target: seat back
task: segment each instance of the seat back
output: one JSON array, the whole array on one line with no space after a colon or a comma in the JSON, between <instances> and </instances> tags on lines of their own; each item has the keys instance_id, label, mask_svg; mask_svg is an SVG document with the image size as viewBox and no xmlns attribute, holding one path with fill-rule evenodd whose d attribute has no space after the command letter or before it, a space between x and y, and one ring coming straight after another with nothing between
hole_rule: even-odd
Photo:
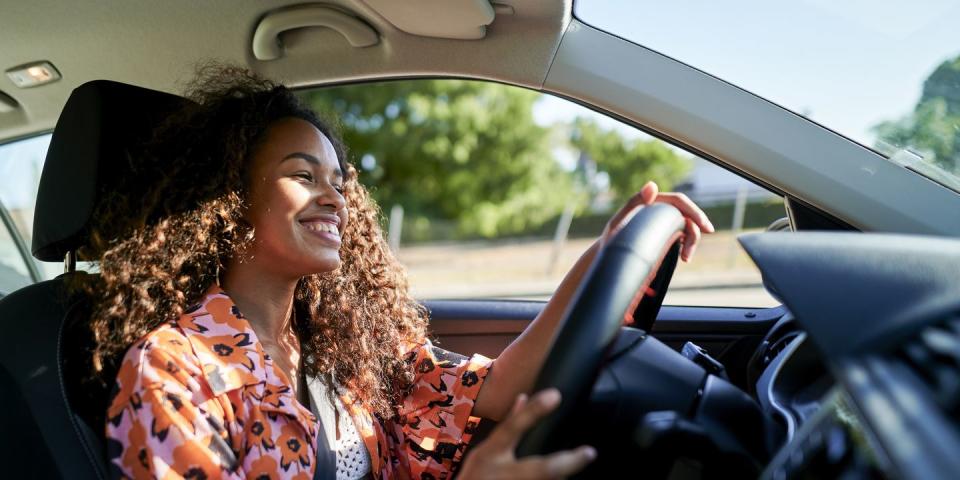
<instances>
[{"instance_id":1,"label":"seat back","mask_svg":"<svg viewBox=\"0 0 960 480\"><path fill-rule=\"evenodd\" d=\"M89 326L89 300L68 290L70 276L80 273L71 273L26 287L0 299L0 338L7 344L0 352L0 460L5 477L92 479L108 477L103 437L109 387L98 388L96 382L85 381L90 377L93 341ZM76 88L66 104L52 136L41 179L35 212L32 252L36 258L46 261L62 261L86 243L91 219L102 193L124 179L137 152L157 124L186 101L173 95L109 81L93 81Z\"/></svg>"}]
</instances>

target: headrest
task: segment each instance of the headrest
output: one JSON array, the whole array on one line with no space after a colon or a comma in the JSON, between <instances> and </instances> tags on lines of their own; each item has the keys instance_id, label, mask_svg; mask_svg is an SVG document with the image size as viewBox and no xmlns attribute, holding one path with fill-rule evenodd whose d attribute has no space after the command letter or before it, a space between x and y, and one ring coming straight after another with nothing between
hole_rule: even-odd
<instances>
[{"instance_id":1,"label":"headrest","mask_svg":"<svg viewBox=\"0 0 960 480\"><path fill-rule=\"evenodd\" d=\"M33 228L32 253L40 261L63 261L67 252L84 245L88 233L87 229L100 192L122 180L131 167L127 153L148 141L154 128L168 115L181 107L187 100L174 95L111 81L98 80L86 83L76 88L68 99L55 127L42 172L36 204Z\"/></svg>"}]
</instances>

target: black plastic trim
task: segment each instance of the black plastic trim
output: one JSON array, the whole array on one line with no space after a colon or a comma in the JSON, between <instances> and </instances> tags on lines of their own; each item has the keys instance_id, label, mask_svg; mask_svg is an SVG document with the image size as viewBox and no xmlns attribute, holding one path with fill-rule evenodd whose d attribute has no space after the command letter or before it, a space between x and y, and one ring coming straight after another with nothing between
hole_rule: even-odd
<instances>
[{"instance_id":1,"label":"black plastic trim","mask_svg":"<svg viewBox=\"0 0 960 480\"><path fill-rule=\"evenodd\" d=\"M784 204L790 223L795 231L807 231L811 230L824 231L858 231L858 229L835 217L792 196L786 196L784 199Z\"/></svg>"}]
</instances>

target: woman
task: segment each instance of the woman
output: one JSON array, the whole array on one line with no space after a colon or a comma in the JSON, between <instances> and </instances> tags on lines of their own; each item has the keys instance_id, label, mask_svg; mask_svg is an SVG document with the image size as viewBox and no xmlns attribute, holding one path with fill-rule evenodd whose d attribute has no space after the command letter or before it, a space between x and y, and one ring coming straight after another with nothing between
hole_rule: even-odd
<instances>
[{"instance_id":1,"label":"woman","mask_svg":"<svg viewBox=\"0 0 960 480\"><path fill-rule=\"evenodd\" d=\"M553 389L526 400L562 311L598 246L591 247L572 269L538 318L495 362L478 355L469 359L434 347L426 337L426 313L408 294L404 273L384 243L377 223L378 211L360 184L336 133L286 89L237 68L212 67L203 72L187 95L197 102L160 125L136 172L114 199L100 205L91 247L101 254L101 275L84 286L94 297L95 367L102 376L116 379L116 390L107 413L108 454L115 476L209 478L322 478L336 470L336 478L450 478L458 467L480 417L502 421L486 441L476 446L459 471L459 478L552 478L577 472L596 455L590 447L519 460L512 453L519 436L561 400ZM650 183L610 221L603 239L617 229L631 208L659 200L676 205L689 219L683 259L691 256L701 230L713 231L704 214L683 196L661 194Z\"/></svg>"}]
</instances>

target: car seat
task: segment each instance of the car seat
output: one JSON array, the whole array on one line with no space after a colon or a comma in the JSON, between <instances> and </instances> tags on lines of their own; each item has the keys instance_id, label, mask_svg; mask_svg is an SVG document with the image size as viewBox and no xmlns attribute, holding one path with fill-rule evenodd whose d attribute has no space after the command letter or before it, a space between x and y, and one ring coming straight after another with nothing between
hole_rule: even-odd
<instances>
[{"instance_id":1,"label":"car seat","mask_svg":"<svg viewBox=\"0 0 960 480\"><path fill-rule=\"evenodd\" d=\"M100 388L96 382L89 382L93 342L86 299L66 288L78 262L77 251L88 239L93 212L106 191L123 181L136 157L136 152L149 138L155 126L187 100L174 95L100 79L81 85L72 92L56 125L44 165L35 210L32 253L40 261L65 261L66 273L54 279L30 285L0 299L0 338L6 345L0 349L0 463L3 477L94 479L108 477L104 446L104 419L110 387Z\"/></svg>"}]
</instances>

